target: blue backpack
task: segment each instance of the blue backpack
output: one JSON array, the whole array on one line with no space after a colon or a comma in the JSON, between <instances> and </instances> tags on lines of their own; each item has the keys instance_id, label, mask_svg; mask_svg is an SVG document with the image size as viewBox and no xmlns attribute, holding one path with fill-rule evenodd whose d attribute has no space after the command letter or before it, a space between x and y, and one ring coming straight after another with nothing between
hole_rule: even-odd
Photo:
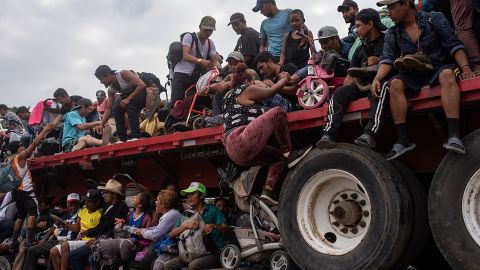
<instances>
[{"instance_id":1,"label":"blue backpack","mask_svg":"<svg viewBox=\"0 0 480 270\"><path fill-rule=\"evenodd\" d=\"M0 163L0 192L4 193L9 192L17 188L21 183L27 172L25 172L21 178L16 174L12 164L13 160L9 162Z\"/></svg>"}]
</instances>

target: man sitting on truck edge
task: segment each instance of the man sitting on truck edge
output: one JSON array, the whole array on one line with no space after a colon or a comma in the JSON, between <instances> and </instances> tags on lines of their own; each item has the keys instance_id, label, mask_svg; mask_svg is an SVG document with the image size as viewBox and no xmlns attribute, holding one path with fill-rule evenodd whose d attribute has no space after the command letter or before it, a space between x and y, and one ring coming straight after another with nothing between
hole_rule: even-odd
<instances>
[{"instance_id":1,"label":"man sitting on truck edge","mask_svg":"<svg viewBox=\"0 0 480 270\"><path fill-rule=\"evenodd\" d=\"M381 22L379 14L376 10L370 8L361 10L356 17L356 30L362 41L361 46L357 48L354 54L349 71L354 77L348 75L345 80L343 86L335 90L332 98L329 104L328 120L324 128L324 134L318 143L335 143L337 132L341 125L348 106L351 102L363 97L370 96L372 106L369 113L369 120L365 127L364 132L360 137L355 140L355 143L369 148L376 147L375 136L378 132L387 106L388 98L388 94L385 90L379 94L375 92L371 92L368 86L365 89L359 79L353 71L368 76L360 80L370 83L375 76L379 59L383 52L384 39L384 35L381 31L388 29Z\"/></svg>"},{"instance_id":2,"label":"man sitting on truck edge","mask_svg":"<svg viewBox=\"0 0 480 270\"><path fill-rule=\"evenodd\" d=\"M64 126L62 142L62 148L64 152L68 152L80 150L86 147L107 145L110 137L110 126L105 127L103 134L103 141L86 134L86 131L99 126L101 122L97 121L92 123L87 123L85 117L91 113L94 108L91 100L83 98L78 103L74 110L66 114L64 118Z\"/></svg>"},{"instance_id":3,"label":"man sitting on truck edge","mask_svg":"<svg viewBox=\"0 0 480 270\"><path fill-rule=\"evenodd\" d=\"M447 119L448 129L448 141L442 146L452 152L465 154L465 148L460 138L459 121L460 94L454 72L455 66L449 57L453 58L462 71L461 79L473 77L462 42L456 37L454 31L443 14L438 12L425 13L421 12L417 13L414 3L410 0L384 0L377 2L378 6L387 6L391 18L396 24L386 34L383 54L381 58L378 72L372 84L372 91L378 92L383 88L388 87L390 94L390 106L397 137L396 142L386 157L390 161L417 147L408 140L406 124L408 106L407 97L415 97L419 92L423 85L440 83L442 104ZM382 85L381 83L392 70L393 66L400 72Z\"/></svg>"}]
</instances>

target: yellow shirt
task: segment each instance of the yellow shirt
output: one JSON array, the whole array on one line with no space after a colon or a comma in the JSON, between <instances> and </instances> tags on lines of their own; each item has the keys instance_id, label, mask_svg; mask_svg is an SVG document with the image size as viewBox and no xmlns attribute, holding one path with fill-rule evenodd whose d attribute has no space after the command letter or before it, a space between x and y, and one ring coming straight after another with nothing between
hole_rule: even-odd
<instances>
[{"instance_id":1,"label":"yellow shirt","mask_svg":"<svg viewBox=\"0 0 480 270\"><path fill-rule=\"evenodd\" d=\"M102 214L100 209L99 209L92 213L89 213L88 209L85 207L80 210L78 216L80 219L80 223L81 229L80 227L80 232L83 232L89 229L95 228L99 223ZM90 237L84 237L80 240L82 240L86 241L90 239Z\"/></svg>"}]
</instances>

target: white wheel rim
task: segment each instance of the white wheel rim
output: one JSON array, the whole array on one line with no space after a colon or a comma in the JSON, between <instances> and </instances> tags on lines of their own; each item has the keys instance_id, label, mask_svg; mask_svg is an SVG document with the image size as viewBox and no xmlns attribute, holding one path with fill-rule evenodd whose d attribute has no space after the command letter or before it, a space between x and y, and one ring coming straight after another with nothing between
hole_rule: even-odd
<instances>
[{"instance_id":1,"label":"white wheel rim","mask_svg":"<svg viewBox=\"0 0 480 270\"><path fill-rule=\"evenodd\" d=\"M279 253L272 255L271 264L271 268L275 270L284 270L288 268L288 261L285 255L280 253Z\"/></svg>"},{"instance_id":2,"label":"white wheel rim","mask_svg":"<svg viewBox=\"0 0 480 270\"><path fill-rule=\"evenodd\" d=\"M302 98L302 102L307 106L313 106L317 103L322 100L324 91L324 87L323 84L318 81L314 80L312 80L309 86L305 86L306 90L305 88L304 94Z\"/></svg>"},{"instance_id":3,"label":"white wheel rim","mask_svg":"<svg viewBox=\"0 0 480 270\"><path fill-rule=\"evenodd\" d=\"M462 213L465 225L470 235L475 242L480 246L480 169L471 177L465 189L462 200Z\"/></svg>"},{"instance_id":4,"label":"white wheel rim","mask_svg":"<svg viewBox=\"0 0 480 270\"><path fill-rule=\"evenodd\" d=\"M353 175L345 171L334 169L330 169L321 172L315 175L307 181L300 194L297 205L297 220L298 226L304 240L314 249L322 254L339 256L347 253L353 250L361 243L369 229L371 222L371 206L369 197L360 181ZM339 213L347 213L347 217L351 216L351 218L339 220Z\"/></svg>"},{"instance_id":5,"label":"white wheel rim","mask_svg":"<svg viewBox=\"0 0 480 270\"><path fill-rule=\"evenodd\" d=\"M239 257L240 255L235 248L230 246L227 246L223 249L222 254L222 259L221 257L222 262L222 266L229 269L233 268L237 263L240 259Z\"/></svg>"}]
</instances>

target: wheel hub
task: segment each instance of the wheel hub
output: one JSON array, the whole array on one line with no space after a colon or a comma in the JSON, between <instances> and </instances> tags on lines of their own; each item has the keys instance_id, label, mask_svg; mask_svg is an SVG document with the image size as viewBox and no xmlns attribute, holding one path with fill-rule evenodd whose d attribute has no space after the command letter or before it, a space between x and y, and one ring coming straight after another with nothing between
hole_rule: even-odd
<instances>
[{"instance_id":1,"label":"wheel hub","mask_svg":"<svg viewBox=\"0 0 480 270\"><path fill-rule=\"evenodd\" d=\"M360 221L362 217L362 210L359 204L354 201L343 201L338 203L336 207L334 209L332 214L335 219L341 224L345 226L356 226Z\"/></svg>"}]
</instances>

